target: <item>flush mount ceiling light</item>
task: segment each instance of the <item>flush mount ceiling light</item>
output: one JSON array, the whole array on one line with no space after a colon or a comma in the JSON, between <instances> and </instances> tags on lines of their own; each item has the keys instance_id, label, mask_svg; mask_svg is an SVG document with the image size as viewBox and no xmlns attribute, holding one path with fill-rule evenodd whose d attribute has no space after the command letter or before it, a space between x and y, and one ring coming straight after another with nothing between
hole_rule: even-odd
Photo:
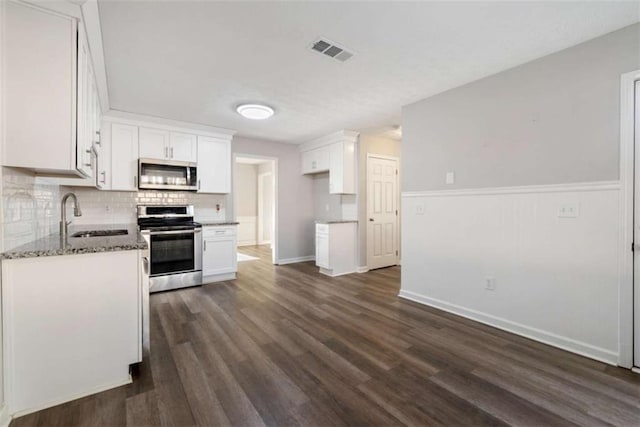
<instances>
[{"instance_id":1,"label":"flush mount ceiling light","mask_svg":"<svg viewBox=\"0 0 640 427\"><path fill-rule=\"evenodd\" d=\"M263 120L269 118L273 116L274 112L273 108L265 105L259 104L242 104L236 107L236 111L241 115L246 118L254 120Z\"/></svg>"}]
</instances>

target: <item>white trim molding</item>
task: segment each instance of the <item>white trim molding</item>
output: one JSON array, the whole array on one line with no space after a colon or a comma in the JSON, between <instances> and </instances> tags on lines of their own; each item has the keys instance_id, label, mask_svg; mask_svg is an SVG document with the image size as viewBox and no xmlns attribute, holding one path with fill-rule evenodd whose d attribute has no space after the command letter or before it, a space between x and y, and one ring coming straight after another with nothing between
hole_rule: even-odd
<instances>
[{"instance_id":1,"label":"white trim molding","mask_svg":"<svg viewBox=\"0 0 640 427\"><path fill-rule=\"evenodd\" d=\"M593 358L612 365L616 365L618 356L617 354L608 350L596 347L589 344L574 340L498 317L460 306L442 301L409 291L400 290L399 297L432 307L482 323L503 330L556 347L588 357Z\"/></svg>"},{"instance_id":2,"label":"white trim molding","mask_svg":"<svg viewBox=\"0 0 640 427\"><path fill-rule=\"evenodd\" d=\"M619 355L618 365L627 368L632 368L633 362L634 330L633 326L634 318L634 305L633 252L631 251L634 235L633 225L634 221L634 161L635 151L634 120L635 82L640 80L640 70L621 75L620 94L620 181L621 185L620 204L620 241L619 274Z\"/></svg>"},{"instance_id":3,"label":"white trim molding","mask_svg":"<svg viewBox=\"0 0 640 427\"><path fill-rule=\"evenodd\" d=\"M116 110L110 110L103 113L102 120L109 122L114 122L122 124L131 124L129 125L148 127L165 130L175 131L206 136L228 140L237 132L232 130L194 123L178 121L175 120L143 115Z\"/></svg>"},{"instance_id":4,"label":"white trim molding","mask_svg":"<svg viewBox=\"0 0 640 427\"><path fill-rule=\"evenodd\" d=\"M5 402L0 409L0 427L8 427L11 421L12 421L12 417L9 414L8 407L6 403Z\"/></svg>"},{"instance_id":5,"label":"white trim molding","mask_svg":"<svg viewBox=\"0 0 640 427\"><path fill-rule=\"evenodd\" d=\"M279 265L284 265L303 262L314 261L315 261L315 255L310 255L312 256L308 256L300 257L283 259L277 260L276 264Z\"/></svg>"},{"instance_id":6,"label":"white trim molding","mask_svg":"<svg viewBox=\"0 0 640 427\"><path fill-rule=\"evenodd\" d=\"M354 131L346 130L342 130L316 139L311 141L305 142L299 145L299 151L303 152L315 149L324 146L337 142L341 142L345 141L357 143L359 135L359 133Z\"/></svg>"},{"instance_id":7,"label":"white trim molding","mask_svg":"<svg viewBox=\"0 0 640 427\"><path fill-rule=\"evenodd\" d=\"M356 270L357 273L368 273L366 272L370 271L368 266L358 266Z\"/></svg>"},{"instance_id":8,"label":"white trim molding","mask_svg":"<svg viewBox=\"0 0 640 427\"><path fill-rule=\"evenodd\" d=\"M513 194L542 193L565 192L601 191L614 190L618 190L622 187L620 181L599 181L597 182L590 182L559 184L538 185L505 187L477 188L450 190L407 191L402 193L402 198L415 197L443 197L466 196Z\"/></svg>"}]
</instances>

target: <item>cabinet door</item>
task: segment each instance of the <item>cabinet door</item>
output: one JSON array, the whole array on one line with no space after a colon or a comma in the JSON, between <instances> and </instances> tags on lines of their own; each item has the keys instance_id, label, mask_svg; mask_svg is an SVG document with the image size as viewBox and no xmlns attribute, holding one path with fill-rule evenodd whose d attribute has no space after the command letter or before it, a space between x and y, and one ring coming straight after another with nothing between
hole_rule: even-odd
<instances>
[{"instance_id":1,"label":"cabinet door","mask_svg":"<svg viewBox=\"0 0 640 427\"><path fill-rule=\"evenodd\" d=\"M224 194L230 192L231 170L231 164L230 141L226 140L208 137L197 136L197 154L198 192L203 193L213 193Z\"/></svg>"},{"instance_id":2,"label":"cabinet door","mask_svg":"<svg viewBox=\"0 0 640 427\"><path fill-rule=\"evenodd\" d=\"M170 158L170 154L169 131L140 127L139 130L139 158L145 158L165 160Z\"/></svg>"},{"instance_id":3,"label":"cabinet door","mask_svg":"<svg viewBox=\"0 0 640 427\"><path fill-rule=\"evenodd\" d=\"M325 172L329 170L329 147L323 147L315 149L309 151L303 152L301 156L302 160L302 174L312 174L316 173Z\"/></svg>"},{"instance_id":4,"label":"cabinet door","mask_svg":"<svg viewBox=\"0 0 640 427\"><path fill-rule=\"evenodd\" d=\"M323 234L316 234L316 266L328 269L330 269L329 260L329 239L328 234L321 233Z\"/></svg>"},{"instance_id":5,"label":"cabinet door","mask_svg":"<svg viewBox=\"0 0 640 427\"><path fill-rule=\"evenodd\" d=\"M115 123L111 125L111 189L123 191L137 191L138 148L138 127L136 126L117 124Z\"/></svg>"},{"instance_id":6,"label":"cabinet door","mask_svg":"<svg viewBox=\"0 0 640 427\"><path fill-rule=\"evenodd\" d=\"M324 172L330 170L330 151L329 147L325 146L326 147L321 147L315 150L313 150L315 153L316 168L315 168L317 172Z\"/></svg>"},{"instance_id":7,"label":"cabinet door","mask_svg":"<svg viewBox=\"0 0 640 427\"><path fill-rule=\"evenodd\" d=\"M4 41L2 48L3 62L3 79L2 96L4 103L3 153L2 164L6 166L53 170L68 174L76 172L77 146L77 118L76 114L77 90L77 20L30 5L11 1L1 1L5 14L1 24Z\"/></svg>"},{"instance_id":8,"label":"cabinet door","mask_svg":"<svg viewBox=\"0 0 640 427\"><path fill-rule=\"evenodd\" d=\"M226 273L231 273L236 271L237 259L237 250L235 236L221 238L203 237L203 257L202 262L203 276L208 276Z\"/></svg>"},{"instance_id":9,"label":"cabinet door","mask_svg":"<svg viewBox=\"0 0 640 427\"><path fill-rule=\"evenodd\" d=\"M329 145L330 175L329 194L356 194L355 154L355 143L351 142L340 142Z\"/></svg>"},{"instance_id":10,"label":"cabinet door","mask_svg":"<svg viewBox=\"0 0 640 427\"><path fill-rule=\"evenodd\" d=\"M187 134L181 133L171 132L170 137L169 157L173 160L197 163L197 144L196 135Z\"/></svg>"}]
</instances>

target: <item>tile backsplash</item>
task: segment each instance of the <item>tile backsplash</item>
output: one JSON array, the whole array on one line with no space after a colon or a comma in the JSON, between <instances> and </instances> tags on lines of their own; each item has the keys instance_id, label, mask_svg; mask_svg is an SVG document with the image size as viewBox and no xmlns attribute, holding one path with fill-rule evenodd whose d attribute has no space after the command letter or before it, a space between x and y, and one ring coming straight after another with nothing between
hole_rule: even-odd
<instances>
[{"instance_id":1,"label":"tile backsplash","mask_svg":"<svg viewBox=\"0 0 640 427\"><path fill-rule=\"evenodd\" d=\"M70 206L67 217L77 225L122 224L136 222L136 205L141 204L191 204L195 206L196 220L226 220L227 195L217 195L201 194L186 192L144 191L136 192L104 191L83 187L68 187L51 184L36 183L35 176L28 172L18 169L2 167L3 249L7 250L51 234L58 233L60 217L60 199L66 192L73 192L77 195L82 211L82 217L73 217ZM218 203L221 210L215 209Z\"/></svg>"},{"instance_id":2,"label":"tile backsplash","mask_svg":"<svg viewBox=\"0 0 640 427\"><path fill-rule=\"evenodd\" d=\"M2 197L3 220L2 224L3 232L3 246L5 250L13 248L45 236L58 232L60 211L60 186L36 184L34 175L18 169L2 167L2 184L3 188Z\"/></svg>"},{"instance_id":3,"label":"tile backsplash","mask_svg":"<svg viewBox=\"0 0 640 427\"><path fill-rule=\"evenodd\" d=\"M74 224L99 224L132 223L136 222L136 206L140 204L176 205L183 204L192 204L195 208L196 219L203 220L226 220L226 196L220 195L199 194L190 192L142 191L138 192L104 191L89 188L75 187L65 189L75 193L81 206L83 214L81 217L73 218ZM220 204L220 210L216 211L216 204Z\"/></svg>"}]
</instances>

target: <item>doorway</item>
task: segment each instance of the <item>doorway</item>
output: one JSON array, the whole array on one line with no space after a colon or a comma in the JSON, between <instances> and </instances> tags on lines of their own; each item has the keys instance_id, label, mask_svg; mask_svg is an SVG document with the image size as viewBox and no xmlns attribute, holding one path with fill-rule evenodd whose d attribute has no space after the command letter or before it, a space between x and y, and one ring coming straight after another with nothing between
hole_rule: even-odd
<instances>
[{"instance_id":1,"label":"doorway","mask_svg":"<svg viewBox=\"0 0 640 427\"><path fill-rule=\"evenodd\" d=\"M247 154L234 154L234 216L238 223L238 262L257 260L256 251L258 251L263 259L268 251L273 264L277 258L277 159Z\"/></svg>"},{"instance_id":2,"label":"doorway","mask_svg":"<svg viewBox=\"0 0 640 427\"><path fill-rule=\"evenodd\" d=\"M398 159L393 157L367 155L367 228L367 242L366 246L367 256L367 265L370 270L380 268L397 265L399 258L399 220Z\"/></svg>"}]
</instances>

